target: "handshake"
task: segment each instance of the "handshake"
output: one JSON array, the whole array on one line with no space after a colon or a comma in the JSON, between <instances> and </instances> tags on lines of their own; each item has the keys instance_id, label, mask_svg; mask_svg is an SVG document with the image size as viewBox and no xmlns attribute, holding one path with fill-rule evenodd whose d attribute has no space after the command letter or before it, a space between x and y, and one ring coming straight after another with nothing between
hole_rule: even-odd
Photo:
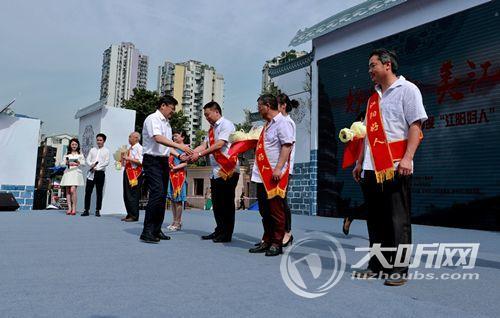
<instances>
[{"instance_id":1,"label":"handshake","mask_svg":"<svg viewBox=\"0 0 500 318\"><path fill-rule=\"evenodd\" d=\"M179 158L182 161L192 163L197 162L200 156L200 153L198 152L196 153L192 153L191 155L187 155L186 153L181 154Z\"/></svg>"},{"instance_id":2,"label":"handshake","mask_svg":"<svg viewBox=\"0 0 500 318\"><path fill-rule=\"evenodd\" d=\"M194 162L198 161L198 160L200 156L200 152L196 152L187 146L183 146L185 147L180 148L185 152L179 156L179 159L184 162L194 163Z\"/></svg>"}]
</instances>

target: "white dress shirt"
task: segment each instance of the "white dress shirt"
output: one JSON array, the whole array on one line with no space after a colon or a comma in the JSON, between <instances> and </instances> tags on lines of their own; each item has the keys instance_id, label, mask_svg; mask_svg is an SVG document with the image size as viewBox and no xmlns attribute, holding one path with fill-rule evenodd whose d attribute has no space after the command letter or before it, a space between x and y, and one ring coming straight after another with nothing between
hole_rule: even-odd
<instances>
[{"instance_id":1,"label":"white dress shirt","mask_svg":"<svg viewBox=\"0 0 500 318\"><path fill-rule=\"evenodd\" d=\"M95 162L98 162L94 170L97 171L105 171L107 166L108 166L110 159L110 153L108 149L104 147L100 148L93 147L89 152L86 159L87 163L88 166L92 166Z\"/></svg>"},{"instance_id":2,"label":"white dress shirt","mask_svg":"<svg viewBox=\"0 0 500 318\"><path fill-rule=\"evenodd\" d=\"M233 123L222 116L213 126L214 132L214 141L223 140L227 143L219 150L228 158L228 152L231 145L228 140L231 133L235 132L235 127ZM216 179L220 177L219 175L220 167L218 163L217 163L213 154L209 154L209 159L212 170L211 178ZM239 173L240 171L239 161L238 161L234 171L234 173ZM209 148L211 146L208 135L204 138Z\"/></svg>"},{"instance_id":3,"label":"white dress shirt","mask_svg":"<svg viewBox=\"0 0 500 318\"><path fill-rule=\"evenodd\" d=\"M296 147L296 143L294 141L292 148L292 150L290 156L290 172L288 172L292 175L293 173L294 163ZM293 135L295 141L296 139L296 125L290 115L287 115L283 117L288 120L292 125L293 129Z\"/></svg>"},{"instance_id":4,"label":"white dress shirt","mask_svg":"<svg viewBox=\"0 0 500 318\"><path fill-rule=\"evenodd\" d=\"M165 137L170 140L172 140L172 129L169 122L158 109L156 112L149 115L145 120L143 126L143 154L147 154L155 156L168 156L170 152L170 148L155 141L154 136L161 135Z\"/></svg>"},{"instance_id":5,"label":"white dress shirt","mask_svg":"<svg viewBox=\"0 0 500 318\"><path fill-rule=\"evenodd\" d=\"M283 144L294 144L295 140L294 129L291 122L284 117L281 113L278 113L267 125L264 138L264 149L272 169L276 168L281 150ZM262 183L256 161L254 163L252 173L251 181L259 183ZM283 167L281 172L284 173L288 165L288 160Z\"/></svg>"},{"instance_id":6,"label":"white dress shirt","mask_svg":"<svg viewBox=\"0 0 500 318\"><path fill-rule=\"evenodd\" d=\"M139 143L137 143L135 144L129 148L129 155L132 159L137 160L141 163L142 163L143 159L143 148L141 144ZM132 162L131 163L132 168L136 169L138 165Z\"/></svg>"},{"instance_id":7,"label":"white dress shirt","mask_svg":"<svg viewBox=\"0 0 500 318\"><path fill-rule=\"evenodd\" d=\"M409 125L417 121L425 122L428 118L424 107L421 93L416 85L406 80L403 76L399 76L397 80L382 94L379 84L375 88L380 97L379 103L382 116L383 125L388 142L396 141L408 138ZM367 142L367 138L365 138L363 170L374 170L374 166L370 148ZM399 163L395 161L394 165L396 170Z\"/></svg>"}]
</instances>

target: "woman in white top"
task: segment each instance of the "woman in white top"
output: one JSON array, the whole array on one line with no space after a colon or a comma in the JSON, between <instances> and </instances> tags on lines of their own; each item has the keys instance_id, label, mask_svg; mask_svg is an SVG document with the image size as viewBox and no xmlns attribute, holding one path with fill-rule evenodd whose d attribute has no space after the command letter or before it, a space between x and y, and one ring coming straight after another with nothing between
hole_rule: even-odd
<instances>
[{"instance_id":1,"label":"woman in white top","mask_svg":"<svg viewBox=\"0 0 500 318\"><path fill-rule=\"evenodd\" d=\"M296 132L296 125L289 115L291 111L299 106L299 102L295 99L291 100L289 98L286 94L282 93L277 96L278 109L286 119L292 123L294 136L295 138ZM287 247L287 246L292 244L293 240L293 236L291 232L291 211L288 202L287 198L285 198L285 234L283 240L283 247ZM290 181L292 177L293 173L294 160L295 154L295 143L290 154L289 183L287 189L287 194L290 187Z\"/></svg>"},{"instance_id":2,"label":"woman in white top","mask_svg":"<svg viewBox=\"0 0 500 318\"><path fill-rule=\"evenodd\" d=\"M66 188L66 195L67 199L68 209L66 213L68 215L76 215L77 199L77 186L84 186L84 181L82 172L80 166L85 164L85 159L83 155L80 151L80 144L77 138L74 138L70 140L68 151L64 158L64 163L66 166L61 182L61 186Z\"/></svg>"}]
</instances>

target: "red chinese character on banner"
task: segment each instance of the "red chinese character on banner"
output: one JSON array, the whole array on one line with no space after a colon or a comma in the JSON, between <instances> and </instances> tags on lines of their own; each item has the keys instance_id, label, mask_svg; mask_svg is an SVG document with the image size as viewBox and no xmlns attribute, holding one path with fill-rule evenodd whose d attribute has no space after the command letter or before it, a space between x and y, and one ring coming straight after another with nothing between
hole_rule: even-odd
<instances>
[{"instance_id":1,"label":"red chinese character on banner","mask_svg":"<svg viewBox=\"0 0 500 318\"><path fill-rule=\"evenodd\" d=\"M467 63L469 67L473 70L477 69L476 68L476 64L473 61L469 60L467 60ZM472 80L476 77L476 72L474 71L470 71L472 72L467 73L468 78ZM475 81L473 81L470 87L470 92L474 92L476 85L477 82Z\"/></svg>"},{"instance_id":2,"label":"red chinese character on banner","mask_svg":"<svg viewBox=\"0 0 500 318\"><path fill-rule=\"evenodd\" d=\"M460 92L456 91L456 89L459 85L460 82L458 78L454 78L452 81L452 71L453 65L451 61L446 61L441 65L440 71L441 81L437 89L438 99L438 104L442 104L445 97L448 93L452 98L454 100L458 100L463 99L464 95Z\"/></svg>"},{"instance_id":3,"label":"red chinese character on banner","mask_svg":"<svg viewBox=\"0 0 500 318\"><path fill-rule=\"evenodd\" d=\"M347 113L354 112L353 106L354 102L354 95L352 94L352 90L350 87L349 92L349 93L346 99L347 106L346 107L345 112Z\"/></svg>"},{"instance_id":4,"label":"red chinese character on banner","mask_svg":"<svg viewBox=\"0 0 500 318\"><path fill-rule=\"evenodd\" d=\"M347 97L346 98L346 105L347 103L345 110L346 113L359 113L360 110L362 105L366 104L366 97L362 90L358 89L353 95L352 89L349 89L349 93Z\"/></svg>"},{"instance_id":5,"label":"red chinese character on banner","mask_svg":"<svg viewBox=\"0 0 500 318\"><path fill-rule=\"evenodd\" d=\"M362 90L358 90L355 95L356 101L357 106L356 113L360 113L359 112L362 106L366 105L367 99L367 98L365 94Z\"/></svg>"}]
</instances>

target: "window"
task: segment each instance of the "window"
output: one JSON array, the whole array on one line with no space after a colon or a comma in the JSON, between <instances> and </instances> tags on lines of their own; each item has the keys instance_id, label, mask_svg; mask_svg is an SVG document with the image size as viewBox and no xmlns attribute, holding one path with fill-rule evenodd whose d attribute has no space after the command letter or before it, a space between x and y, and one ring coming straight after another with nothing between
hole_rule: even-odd
<instances>
[{"instance_id":1,"label":"window","mask_svg":"<svg viewBox=\"0 0 500 318\"><path fill-rule=\"evenodd\" d=\"M204 179L199 179L195 178L194 181L194 195L197 196L204 196Z\"/></svg>"}]
</instances>

